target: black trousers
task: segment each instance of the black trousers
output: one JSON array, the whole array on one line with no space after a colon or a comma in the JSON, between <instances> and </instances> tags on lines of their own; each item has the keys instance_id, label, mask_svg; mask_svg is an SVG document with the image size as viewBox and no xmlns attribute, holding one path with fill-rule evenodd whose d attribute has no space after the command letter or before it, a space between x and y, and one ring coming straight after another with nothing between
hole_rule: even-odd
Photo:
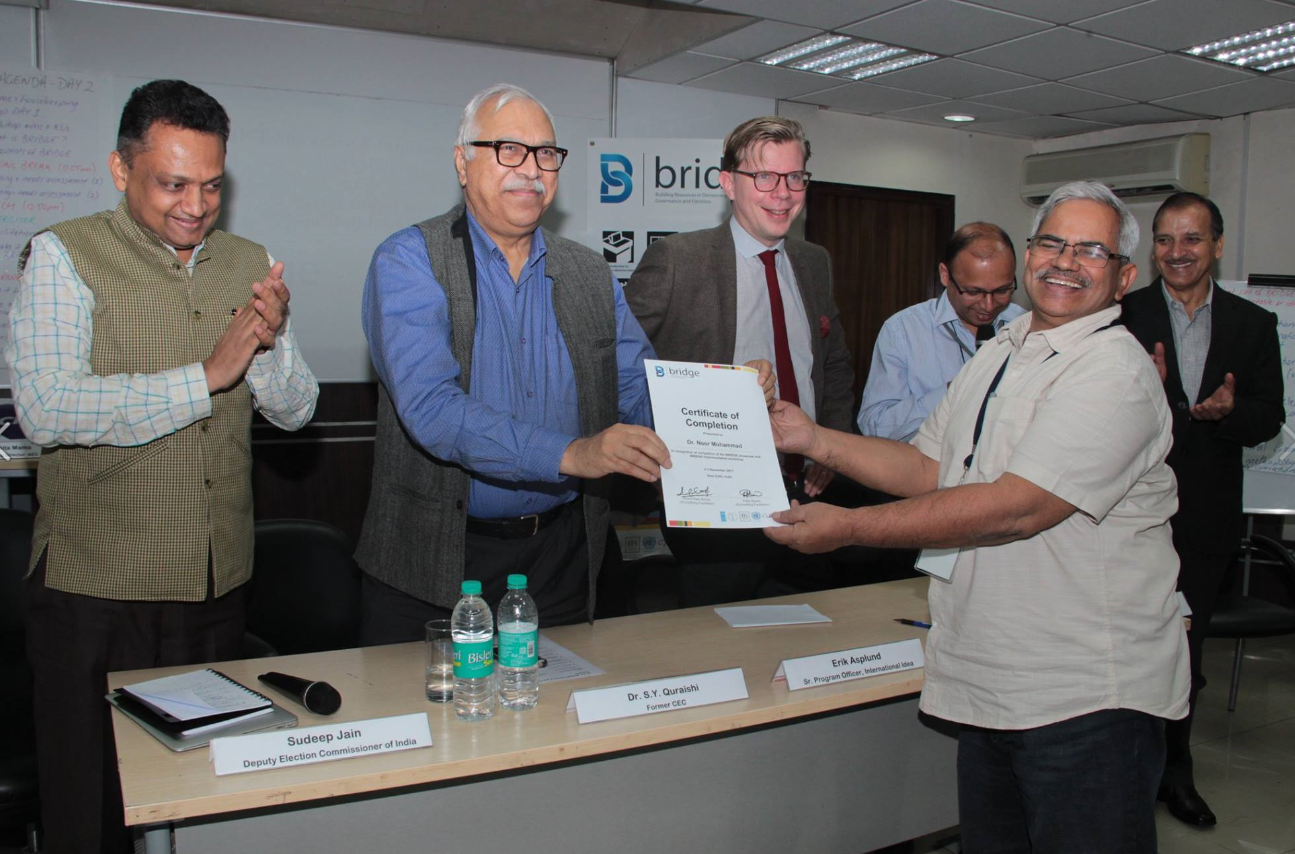
<instances>
[{"instance_id":1,"label":"black trousers","mask_svg":"<svg viewBox=\"0 0 1295 854\"><path fill-rule=\"evenodd\" d=\"M26 584L26 626L28 658L32 669L38 769L45 853L56 854L118 853L129 850L109 707L105 700L108 672L243 658L244 589L214 598L209 569L208 596L205 602L143 602L110 600L58 591L45 587L45 555Z\"/></svg>"},{"instance_id":2,"label":"black trousers","mask_svg":"<svg viewBox=\"0 0 1295 854\"><path fill-rule=\"evenodd\" d=\"M1094 712L1036 728L1021 730L992 730L963 726L959 736L957 763L958 791L962 851L968 854L1154 854L1156 850L1155 795L1165 755L1162 719L1130 709L1111 709Z\"/></svg>"},{"instance_id":3,"label":"black trousers","mask_svg":"<svg viewBox=\"0 0 1295 854\"><path fill-rule=\"evenodd\" d=\"M1202 669L1203 646L1221 586L1232 561L1232 555L1197 551L1177 541L1175 545L1180 557L1179 587L1192 610L1191 627L1188 634L1191 674L1191 684L1188 715L1184 719L1166 722L1166 763L1164 781L1167 785L1193 785L1193 768L1190 747L1190 736L1198 692L1207 684Z\"/></svg>"},{"instance_id":4,"label":"black trousers","mask_svg":"<svg viewBox=\"0 0 1295 854\"><path fill-rule=\"evenodd\" d=\"M588 550L581 502L573 502L550 524L530 538L507 540L469 533L466 537L464 579L481 581L483 598L494 610L505 593L507 576L514 573L526 574L528 581L528 592L536 602L541 628L576 623L587 619L588 593ZM424 640L424 624L431 619L450 619L452 610L422 600L388 585L364 572L362 579L361 644L367 646Z\"/></svg>"}]
</instances>

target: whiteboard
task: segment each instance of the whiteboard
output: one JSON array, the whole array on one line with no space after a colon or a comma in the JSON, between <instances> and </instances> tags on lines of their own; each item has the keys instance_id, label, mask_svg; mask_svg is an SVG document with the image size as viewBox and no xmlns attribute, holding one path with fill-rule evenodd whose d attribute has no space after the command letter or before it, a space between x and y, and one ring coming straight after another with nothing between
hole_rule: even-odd
<instances>
[{"instance_id":1,"label":"whiteboard","mask_svg":"<svg viewBox=\"0 0 1295 854\"><path fill-rule=\"evenodd\" d=\"M43 67L49 72L77 72L102 81L105 88L97 138L100 166L113 146L120 108L133 88L151 79L174 77L188 80L218 98L232 118L224 208L219 227L263 244L286 266L295 329L306 360L321 380L361 381L373 378L358 313L365 272L375 247L392 232L449 209L462 198L452 164L452 149L462 108L473 93L499 80L522 84L554 112L559 142L572 151L561 173L560 191L543 224L566 237L583 240L587 139L609 134L611 77L608 62L425 38L207 13L53 0L43 19ZM119 197L109 191L97 209L114 207ZM21 64L26 56L4 56L0 65Z\"/></svg>"},{"instance_id":2,"label":"whiteboard","mask_svg":"<svg viewBox=\"0 0 1295 854\"><path fill-rule=\"evenodd\" d=\"M0 320L6 317L19 285L18 257L34 233L62 220L93 214L118 197L101 155L100 121L106 79L74 73L50 73L21 67L0 65ZM0 321L0 354L8 343L8 324ZM0 358L0 385L7 383L7 371Z\"/></svg>"},{"instance_id":3,"label":"whiteboard","mask_svg":"<svg viewBox=\"0 0 1295 854\"><path fill-rule=\"evenodd\" d=\"M1236 281L1218 281L1220 286L1276 314L1284 374L1285 407L1287 422L1277 436L1263 445L1245 452L1244 463L1246 467L1243 491L1243 506L1246 513L1295 515L1295 288L1253 288Z\"/></svg>"}]
</instances>

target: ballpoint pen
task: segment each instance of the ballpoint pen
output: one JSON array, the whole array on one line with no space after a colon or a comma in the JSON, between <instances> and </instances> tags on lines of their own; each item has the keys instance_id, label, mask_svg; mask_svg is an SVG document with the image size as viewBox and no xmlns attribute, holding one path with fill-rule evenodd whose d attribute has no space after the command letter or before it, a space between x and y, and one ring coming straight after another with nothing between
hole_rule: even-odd
<instances>
[{"instance_id":1,"label":"ballpoint pen","mask_svg":"<svg viewBox=\"0 0 1295 854\"><path fill-rule=\"evenodd\" d=\"M895 618L894 621L905 625L921 628L930 629L931 625L930 623L914 620L902 618Z\"/></svg>"}]
</instances>

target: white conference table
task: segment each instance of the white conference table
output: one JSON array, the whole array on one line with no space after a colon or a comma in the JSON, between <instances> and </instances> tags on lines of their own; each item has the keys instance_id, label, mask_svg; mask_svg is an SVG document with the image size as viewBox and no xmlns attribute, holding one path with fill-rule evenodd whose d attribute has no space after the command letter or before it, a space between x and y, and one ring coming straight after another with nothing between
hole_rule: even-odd
<instances>
[{"instance_id":1,"label":"white conference table","mask_svg":"<svg viewBox=\"0 0 1295 854\"><path fill-rule=\"evenodd\" d=\"M955 739L919 720L915 701L923 680L921 669L797 691L771 679L781 659L924 636L924 631L892 622L895 617L926 619L926 579L916 579L767 600L761 604L807 602L834 620L829 624L732 630L709 608L679 610L545 630L545 635L607 671L601 676L544 684L537 708L523 713L500 711L490 721L468 724L455 719L451 706L426 702L422 691L423 648L417 643L219 664L225 673L253 687L258 673L275 670L330 682L344 697L340 712L324 719L286 702L304 727L426 711L435 745L430 748L216 777L205 749L173 754L118 712L113 712L127 824L143 829L146 851L212 852L325 851L513 852L518 851L770 851L863 852L956 825ZM572 690L741 666L750 696L746 700L584 725L564 709ZM187 668L112 673L113 687Z\"/></svg>"}]
</instances>

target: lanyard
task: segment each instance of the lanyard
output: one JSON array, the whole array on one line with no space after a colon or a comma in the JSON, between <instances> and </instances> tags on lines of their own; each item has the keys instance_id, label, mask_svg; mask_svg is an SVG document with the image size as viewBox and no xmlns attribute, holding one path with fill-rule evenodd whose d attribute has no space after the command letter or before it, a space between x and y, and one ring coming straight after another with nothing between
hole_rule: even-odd
<instances>
[{"instance_id":1,"label":"lanyard","mask_svg":"<svg viewBox=\"0 0 1295 854\"><path fill-rule=\"evenodd\" d=\"M993 396L1005 373L1006 368L1011 358L1010 352L993 379L986 393L979 410L973 434L973 443L971 451L964 460L964 474L970 470L982 431L985 416L989 399Z\"/></svg>"},{"instance_id":2,"label":"lanyard","mask_svg":"<svg viewBox=\"0 0 1295 854\"><path fill-rule=\"evenodd\" d=\"M1005 373L1006 368L1012 357L1010 352L994 377L981 404L973 433L973 443L971 451L964 460L964 477L971 467L982 431L985 416L989 399L994 396L995 392ZM1118 320L1090 332L1091 335L1119 325ZM1054 350L1044 361L1050 359L1058 353Z\"/></svg>"},{"instance_id":3,"label":"lanyard","mask_svg":"<svg viewBox=\"0 0 1295 854\"><path fill-rule=\"evenodd\" d=\"M967 360L975 355L974 351L967 348L963 341L959 338L953 325L961 322L958 319L944 324L943 328L959 347L962 363L965 364Z\"/></svg>"}]
</instances>

